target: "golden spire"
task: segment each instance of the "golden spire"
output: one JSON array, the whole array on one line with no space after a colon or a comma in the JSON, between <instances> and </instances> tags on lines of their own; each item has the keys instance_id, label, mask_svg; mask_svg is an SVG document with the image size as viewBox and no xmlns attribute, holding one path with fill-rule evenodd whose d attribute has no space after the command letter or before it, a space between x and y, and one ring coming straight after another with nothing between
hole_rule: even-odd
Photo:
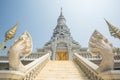
<instances>
[{"instance_id":1,"label":"golden spire","mask_svg":"<svg viewBox=\"0 0 120 80\"><path fill-rule=\"evenodd\" d=\"M1 45L0 44L0 49L3 49L5 44L6 44L6 42L14 37L16 33L16 31L18 27L18 23L15 25L5 33L5 38Z\"/></svg>"},{"instance_id":2,"label":"golden spire","mask_svg":"<svg viewBox=\"0 0 120 80\"><path fill-rule=\"evenodd\" d=\"M17 28L18 28L18 24L15 25L5 33L5 40L3 41L7 42L10 38L11 39L15 36Z\"/></svg>"},{"instance_id":3,"label":"golden spire","mask_svg":"<svg viewBox=\"0 0 120 80\"><path fill-rule=\"evenodd\" d=\"M109 30L109 31L111 35L112 36L116 38L120 39L120 30L116 27L111 24L106 20L105 20L108 26Z\"/></svg>"}]
</instances>

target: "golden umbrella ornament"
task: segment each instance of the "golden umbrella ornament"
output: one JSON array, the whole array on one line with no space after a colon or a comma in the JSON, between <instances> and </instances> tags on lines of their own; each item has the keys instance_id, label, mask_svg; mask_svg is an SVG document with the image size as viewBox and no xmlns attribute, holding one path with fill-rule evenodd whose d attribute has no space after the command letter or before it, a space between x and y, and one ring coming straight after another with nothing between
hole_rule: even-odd
<instances>
[{"instance_id":1,"label":"golden umbrella ornament","mask_svg":"<svg viewBox=\"0 0 120 80\"><path fill-rule=\"evenodd\" d=\"M6 42L14 37L16 33L17 27L18 29L18 24L15 25L5 33L5 38L1 45L0 44L0 49L4 49L5 47Z\"/></svg>"}]
</instances>

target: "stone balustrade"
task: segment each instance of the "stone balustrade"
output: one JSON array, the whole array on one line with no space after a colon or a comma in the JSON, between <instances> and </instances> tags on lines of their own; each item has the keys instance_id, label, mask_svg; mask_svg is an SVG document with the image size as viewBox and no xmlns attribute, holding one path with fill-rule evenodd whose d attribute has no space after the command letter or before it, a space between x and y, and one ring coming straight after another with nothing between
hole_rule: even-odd
<instances>
[{"instance_id":1,"label":"stone balustrade","mask_svg":"<svg viewBox=\"0 0 120 80\"><path fill-rule=\"evenodd\" d=\"M0 73L0 80L34 80L34 78L38 75L41 70L49 60L50 56L50 54L49 53L37 59L30 63L25 66L25 71L24 72L9 70L1 70Z\"/></svg>"},{"instance_id":2,"label":"stone balustrade","mask_svg":"<svg viewBox=\"0 0 120 80\"><path fill-rule=\"evenodd\" d=\"M99 73L95 70L100 66L98 66L87 59L76 53L73 54L73 59L79 66L90 80L120 80L120 70L111 70L100 73Z\"/></svg>"},{"instance_id":3,"label":"stone balustrade","mask_svg":"<svg viewBox=\"0 0 120 80\"><path fill-rule=\"evenodd\" d=\"M2 60L7 61L8 61L8 57L6 56L0 56L0 61L4 61Z\"/></svg>"},{"instance_id":4,"label":"stone balustrade","mask_svg":"<svg viewBox=\"0 0 120 80\"><path fill-rule=\"evenodd\" d=\"M81 55L83 57L87 58L89 60L101 60L102 59L101 55L93 56L88 52L81 52L77 54Z\"/></svg>"},{"instance_id":5,"label":"stone balustrade","mask_svg":"<svg viewBox=\"0 0 120 80\"><path fill-rule=\"evenodd\" d=\"M96 70L98 67L97 65L91 62L83 57L76 53L73 54L73 59L79 66L90 80L103 80L100 75L99 77L98 74Z\"/></svg>"},{"instance_id":6,"label":"stone balustrade","mask_svg":"<svg viewBox=\"0 0 120 80\"><path fill-rule=\"evenodd\" d=\"M25 60L34 60L46 54L42 53L44 52L40 53L33 53L28 56L23 59Z\"/></svg>"}]
</instances>

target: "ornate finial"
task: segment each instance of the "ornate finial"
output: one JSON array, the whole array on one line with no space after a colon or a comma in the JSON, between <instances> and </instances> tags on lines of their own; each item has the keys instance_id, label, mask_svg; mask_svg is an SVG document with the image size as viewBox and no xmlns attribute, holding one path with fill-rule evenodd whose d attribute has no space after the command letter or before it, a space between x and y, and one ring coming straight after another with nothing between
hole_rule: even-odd
<instances>
[{"instance_id":1,"label":"ornate finial","mask_svg":"<svg viewBox=\"0 0 120 80\"><path fill-rule=\"evenodd\" d=\"M106 22L108 26L109 30L109 31L111 35L112 36L116 38L120 39L120 30L116 27L111 24L105 19Z\"/></svg>"},{"instance_id":2,"label":"ornate finial","mask_svg":"<svg viewBox=\"0 0 120 80\"><path fill-rule=\"evenodd\" d=\"M18 28L18 23L10 29L5 33L5 38L2 44L1 46L0 44L0 49L4 49L4 45L5 45L7 41L11 39L15 36L17 28Z\"/></svg>"},{"instance_id":3,"label":"ornate finial","mask_svg":"<svg viewBox=\"0 0 120 80\"><path fill-rule=\"evenodd\" d=\"M109 28L110 34L112 30L112 27L110 26L114 26L113 25L109 23L106 19L104 19L107 24ZM111 33L111 35L112 35L112 34Z\"/></svg>"}]
</instances>

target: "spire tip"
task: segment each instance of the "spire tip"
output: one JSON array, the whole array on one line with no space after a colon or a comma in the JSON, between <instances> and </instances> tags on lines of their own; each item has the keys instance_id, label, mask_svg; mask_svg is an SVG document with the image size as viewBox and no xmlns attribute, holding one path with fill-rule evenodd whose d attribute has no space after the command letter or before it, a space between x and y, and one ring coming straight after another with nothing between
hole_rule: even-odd
<instances>
[{"instance_id":1,"label":"spire tip","mask_svg":"<svg viewBox=\"0 0 120 80\"><path fill-rule=\"evenodd\" d=\"M62 15L62 6L61 8L61 17Z\"/></svg>"},{"instance_id":2,"label":"spire tip","mask_svg":"<svg viewBox=\"0 0 120 80\"><path fill-rule=\"evenodd\" d=\"M61 8L61 13L62 11L62 6Z\"/></svg>"}]
</instances>

